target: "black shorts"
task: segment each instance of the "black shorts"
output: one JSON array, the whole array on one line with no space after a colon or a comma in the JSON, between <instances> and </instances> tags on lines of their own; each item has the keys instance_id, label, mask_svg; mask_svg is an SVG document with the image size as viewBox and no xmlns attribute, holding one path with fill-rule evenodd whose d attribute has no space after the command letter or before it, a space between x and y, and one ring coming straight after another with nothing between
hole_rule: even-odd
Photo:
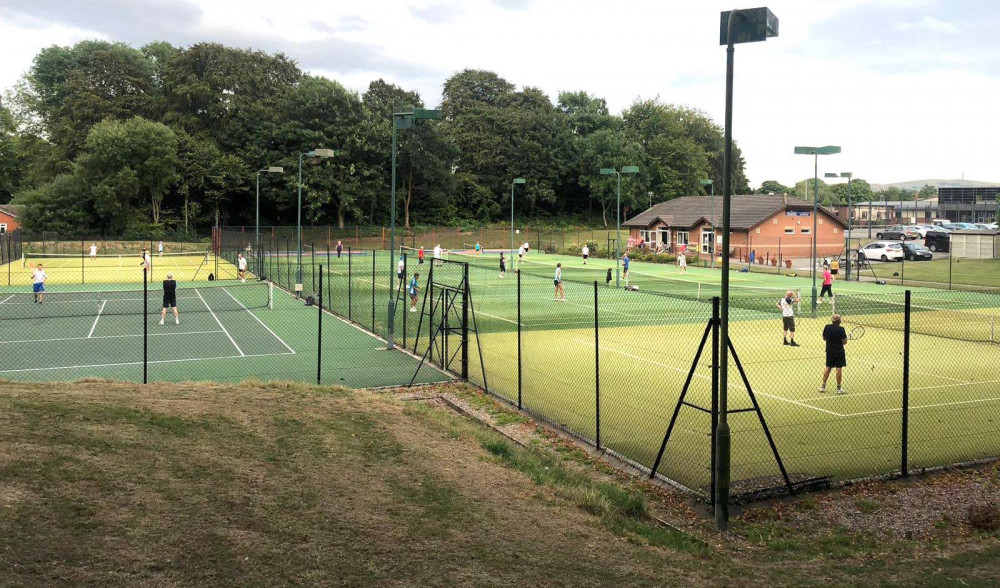
<instances>
[{"instance_id":1,"label":"black shorts","mask_svg":"<svg viewBox=\"0 0 1000 588\"><path fill-rule=\"evenodd\" d=\"M839 271L839 269L831 269L831 274L834 275L838 275Z\"/></svg>"},{"instance_id":2,"label":"black shorts","mask_svg":"<svg viewBox=\"0 0 1000 588\"><path fill-rule=\"evenodd\" d=\"M404 272L397 272L397 275L398 279L402 280L404 277Z\"/></svg>"},{"instance_id":3,"label":"black shorts","mask_svg":"<svg viewBox=\"0 0 1000 588\"><path fill-rule=\"evenodd\" d=\"M793 316L790 317L784 316L782 318L783 325L783 329L790 332L794 333L796 329L795 324L795 320Z\"/></svg>"},{"instance_id":4,"label":"black shorts","mask_svg":"<svg viewBox=\"0 0 1000 588\"><path fill-rule=\"evenodd\" d=\"M506 264L503 262L501 262L500 265L500 270L501 272L505 272L506 270Z\"/></svg>"},{"instance_id":5,"label":"black shorts","mask_svg":"<svg viewBox=\"0 0 1000 588\"><path fill-rule=\"evenodd\" d=\"M589 254L585 254L582 256L585 260L589 258Z\"/></svg>"},{"instance_id":6,"label":"black shorts","mask_svg":"<svg viewBox=\"0 0 1000 588\"><path fill-rule=\"evenodd\" d=\"M559 286L561 282L560 280L555 280L554 278L554 285L558 287Z\"/></svg>"},{"instance_id":7,"label":"black shorts","mask_svg":"<svg viewBox=\"0 0 1000 588\"><path fill-rule=\"evenodd\" d=\"M833 294L832 289L832 284L830 285L823 285L821 290L820 297L820 298L824 297L825 294L829 294L832 298Z\"/></svg>"},{"instance_id":8,"label":"black shorts","mask_svg":"<svg viewBox=\"0 0 1000 588\"><path fill-rule=\"evenodd\" d=\"M163 308L176 308L177 304L176 297L164 297L163 302Z\"/></svg>"},{"instance_id":9,"label":"black shorts","mask_svg":"<svg viewBox=\"0 0 1000 588\"><path fill-rule=\"evenodd\" d=\"M846 356L843 352L835 353L830 353L828 352L826 356L826 366L829 368L841 368L846 367Z\"/></svg>"}]
</instances>

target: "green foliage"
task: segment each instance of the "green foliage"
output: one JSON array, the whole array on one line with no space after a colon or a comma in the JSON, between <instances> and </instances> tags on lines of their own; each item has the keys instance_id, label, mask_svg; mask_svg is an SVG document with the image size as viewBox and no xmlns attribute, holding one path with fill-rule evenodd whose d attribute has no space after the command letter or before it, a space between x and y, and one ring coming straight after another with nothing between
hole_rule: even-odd
<instances>
[{"instance_id":1,"label":"green foliage","mask_svg":"<svg viewBox=\"0 0 1000 588\"><path fill-rule=\"evenodd\" d=\"M756 191L757 194L789 194L794 193L794 188L787 187L776 181L772 180L765 180Z\"/></svg>"},{"instance_id":2,"label":"green foliage","mask_svg":"<svg viewBox=\"0 0 1000 588\"><path fill-rule=\"evenodd\" d=\"M25 227L33 232L76 224L76 233L204 232L219 219L225 224L253 224L256 170L276 164L285 167L285 175L261 177L261 221L265 224L294 224L298 211L298 155L320 147L336 150L335 159L303 161L304 223L384 225L390 217L392 113L424 104L419 94L377 79L361 97L329 79L306 75L286 56L204 42L183 48L156 41L136 49L121 43L88 40L69 47L51 46L39 52L29 73L6 95L0 115L0 203L11 201L40 206L38 214L25 214ZM605 99L583 91L561 92L555 104L539 88L521 88L490 71L465 69L444 82L441 122L424 121L397 132L396 213L401 225L501 222L509 216L511 179L522 176L527 182L516 189L514 207L520 220L613 224L617 200L617 179L597 174L600 167L639 166L642 172L622 179L621 216L625 219L655 201L704 191L697 181L707 177L722 185L723 130L700 111L649 100L638 100L619 117L609 112ZM734 188L742 193L747 183L739 149L734 147ZM61 205L74 223L59 222L49 214Z\"/></svg>"}]
</instances>

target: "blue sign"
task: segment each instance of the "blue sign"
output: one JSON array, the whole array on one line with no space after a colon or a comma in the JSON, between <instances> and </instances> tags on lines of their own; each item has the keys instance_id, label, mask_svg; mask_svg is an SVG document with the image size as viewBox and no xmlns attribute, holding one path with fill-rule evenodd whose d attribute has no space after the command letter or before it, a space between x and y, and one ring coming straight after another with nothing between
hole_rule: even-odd
<instances>
[{"instance_id":1,"label":"blue sign","mask_svg":"<svg viewBox=\"0 0 1000 588\"><path fill-rule=\"evenodd\" d=\"M785 216L800 217L806 217L810 216L811 212L809 211L797 211L785 210Z\"/></svg>"}]
</instances>

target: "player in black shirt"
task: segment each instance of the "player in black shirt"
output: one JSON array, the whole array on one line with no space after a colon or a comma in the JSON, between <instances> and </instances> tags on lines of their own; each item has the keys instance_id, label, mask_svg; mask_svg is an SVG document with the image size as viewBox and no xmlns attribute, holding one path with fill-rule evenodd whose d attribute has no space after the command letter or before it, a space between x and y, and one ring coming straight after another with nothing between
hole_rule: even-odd
<instances>
[{"instance_id":1,"label":"player in black shirt","mask_svg":"<svg viewBox=\"0 0 1000 588\"><path fill-rule=\"evenodd\" d=\"M172 309L175 320L175 324L179 324L179 316L177 306L177 299L176 292L177 284L171 273L168 273L165 280L162 282L163 290L163 306L159 323L163 326L168 307Z\"/></svg>"},{"instance_id":2,"label":"player in black shirt","mask_svg":"<svg viewBox=\"0 0 1000 588\"><path fill-rule=\"evenodd\" d=\"M826 367L823 374L822 383L819 392L825 392L827 382L831 369L836 369L837 393L843 395L842 378L842 371L846 364L845 344L848 340L847 332L841 325L841 316L835 313L831 318L831 324L825 326L822 336L826 344Z\"/></svg>"}]
</instances>

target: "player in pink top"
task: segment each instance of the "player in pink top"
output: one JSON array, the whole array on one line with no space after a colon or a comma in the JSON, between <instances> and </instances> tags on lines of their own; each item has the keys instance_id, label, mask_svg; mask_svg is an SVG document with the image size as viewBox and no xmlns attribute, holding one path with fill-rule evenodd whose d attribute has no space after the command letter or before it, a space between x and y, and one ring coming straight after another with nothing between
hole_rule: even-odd
<instances>
[{"instance_id":1,"label":"player in pink top","mask_svg":"<svg viewBox=\"0 0 1000 588\"><path fill-rule=\"evenodd\" d=\"M823 273L823 283L819 301L822 305L825 294L829 294L832 302L834 295L832 289L833 276L829 267L830 266L824 266Z\"/></svg>"}]
</instances>

